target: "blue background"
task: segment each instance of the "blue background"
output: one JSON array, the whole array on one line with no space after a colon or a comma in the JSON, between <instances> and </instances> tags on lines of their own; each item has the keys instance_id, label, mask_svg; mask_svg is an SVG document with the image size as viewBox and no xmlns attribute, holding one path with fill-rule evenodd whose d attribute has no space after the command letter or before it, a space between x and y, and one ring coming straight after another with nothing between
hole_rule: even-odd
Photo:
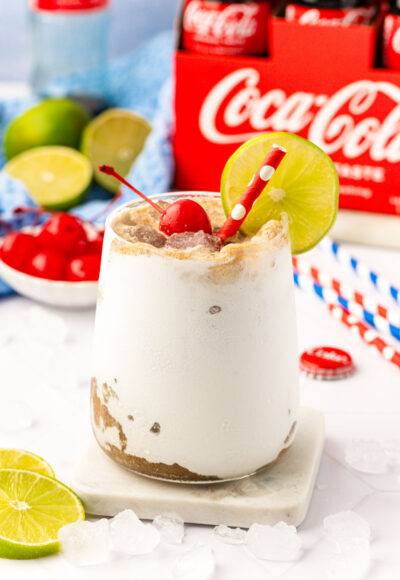
<instances>
[{"instance_id":1,"label":"blue background","mask_svg":"<svg viewBox=\"0 0 400 580\"><path fill-rule=\"evenodd\" d=\"M111 22L110 57L117 56L127 53L147 38L157 32L172 28L174 20L180 0L111 0ZM0 81L25 81L29 80L30 64L30 45L28 0L0 0L1 4L0 25Z\"/></svg>"}]
</instances>

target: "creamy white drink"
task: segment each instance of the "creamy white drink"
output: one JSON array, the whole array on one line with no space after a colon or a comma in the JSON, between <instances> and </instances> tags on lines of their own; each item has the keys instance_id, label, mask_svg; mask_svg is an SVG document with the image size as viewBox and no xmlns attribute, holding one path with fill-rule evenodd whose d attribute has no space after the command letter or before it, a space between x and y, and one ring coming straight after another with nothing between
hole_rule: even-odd
<instances>
[{"instance_id":1,"label":"creamy white drink","mask_svg":"<svg viewBox=\"0 0 400 580\"><path fill-rule=\"evenodd\" d=\"M144 202L135 202L114 210L107 222L100 279L95 333L92 390L92 423L95 436L102 449L117 462L132 470L149 476L179 481L196 482L235 479L254 473L275 460L282 450L290 445L295 434L298 411L298 366L294 299L290 245L285 224L271 220L253 237L238 237L221 249L213 246L211 236L182 234L166 238L157 229L159 214ZM219 198L200 194L195 198L208 211L215 232L225 219Z\"/></svg>"}]
</instances>

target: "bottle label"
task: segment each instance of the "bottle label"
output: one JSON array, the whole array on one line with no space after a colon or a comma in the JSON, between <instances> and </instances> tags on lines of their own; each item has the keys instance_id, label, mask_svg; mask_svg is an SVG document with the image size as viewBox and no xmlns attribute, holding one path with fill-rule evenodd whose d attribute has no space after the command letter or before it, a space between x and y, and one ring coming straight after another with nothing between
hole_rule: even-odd
<instances>
[{"instance_id":1,"label":"bottle label","mask_svg":"<svg viewBox=\"0 0 400 580\"><path fill-rule=\"evenodd\" d=\"M292 22L297 22L303 25L334 26L367 25L371 24L376 15L376 6L373 4L360 7L332 9L328 8L309 7L293 3L289 3L286 8L285 15L286 20Z\"/></svg>"},{"instance_id":2,"label":"bottle label","mask_svg":"<svg viewBox=\"0 0 400 580\"><path fill-rule=\"evenodd\" d=\"M204 53L223 54L266 54L268 47L268 31L270 12L270 2L248 2L234 3L205 0L187 0L185 7L183 19L183 49Z\"/></svg>"},{"instance_id":3,"label":"bottle label","mask_svg":"<svg viewBox=\"0 0 400 580\"><path fill-rule=\"evenodd\" d=\"M30 0L31 9L37 11L66 11L89 10L107 7L109 3L109 0Z\"/></svg>"},{"instance_id":4,"label":"bottle label","mask_svg":"<svg viewBox=\"0 0 400 580\"><path fill-rule=\"evenodd\" d=\"M386 67L391 69L400 70L400 16L392 14L388 14L385 18L383 32L383 39L384 63Z\"/></svg>"}]
</instances>

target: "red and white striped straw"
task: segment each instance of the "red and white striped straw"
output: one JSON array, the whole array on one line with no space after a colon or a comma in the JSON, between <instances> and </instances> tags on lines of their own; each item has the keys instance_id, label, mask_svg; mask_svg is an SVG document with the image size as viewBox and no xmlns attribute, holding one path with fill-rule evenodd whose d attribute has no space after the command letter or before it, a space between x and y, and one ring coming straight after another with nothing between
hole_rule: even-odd
<instances>
[{"instance_id":1,"label":"red and white striped straw","mask_svg":"<svg viewBox=\"0 0 400 580\"><path fill-rule=\"evenodd\" d=\"M352 314L348 313L342 306L332 305L328 305L329 310L334 317L339 320L353 332L358 335L359 335L362 340L379 351L385 360L391 362L400 368L400 352L397 351L380 337L377 332L359 320Z\"/></svg>"},{"instance_id":2,"label":"red and white striped straw","mask_svg":"<svg viewBox=\"0 0 400 580\"><path fill-rule=\"evenodd\" d=\"M236 234L252 208L255 202L262 192L272 177L287 152L284 148L278 145L274 144L271 150L264 160L261 166L248 185L243 195L233 209L230 216L226 220L218 234L222 243Z\"/></svg>"},{"instance_id":3,"label":"red and white striped straw","mask_svg":"<svg viewBox=\"0 0 400 580\"><path fill-rule=\"evenodd\" d=\"M330 288L347 300L351 300L359 305L365 310L383 318L393 325L400 326L400 312L393 309L389 309L372 299L364 295L351 287L346 283L344 283L333 277L327 272L313 266L306 260L293 256L292 261L295 270L304 275L311 276L316 283L323 287Z\"/></svg>"}]
</instances>

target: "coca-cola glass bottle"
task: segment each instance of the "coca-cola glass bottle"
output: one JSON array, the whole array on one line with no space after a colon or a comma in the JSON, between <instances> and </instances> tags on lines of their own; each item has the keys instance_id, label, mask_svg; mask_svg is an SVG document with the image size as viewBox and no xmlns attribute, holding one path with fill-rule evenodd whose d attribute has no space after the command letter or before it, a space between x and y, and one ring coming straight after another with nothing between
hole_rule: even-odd
<instances>
[{"instance_id":1,"label":"coca-cola glass bottle","mask_svg":"<svg viewBox=\"0 0 400 580\"><path fill-rule=\"evenodd\" d=\"M377 13L377 4L375 0L296 0L294 1L289 1L286 7L285 14L286 20L305 25L339 26L362 25L371 25Z\"/></svg>"},{"instance_id":2,"label":"coca-cola glass bottle","mask_svg":"<svg viewBox=\"0 0 400 580\"><path fill-rule=\"evenodd\" d=\"M201 53L228 55L244 54L251 55L265 55L268 51L268 33L272 2L263 0L254 0L250 1L240 0L186 0L184 7L182 29L182 45L185 50Z\"/></svg>"},{"instance_id":3,"label":"coca-cola glass bottle","mask_svg":"<svg viewBox=\"0 0 400 580\"><path fill-rule=\"evenodd\" d=\"M95 69L103 65L107 58L109 24L110 16L109 12L110 0L29 0L32 42L33 62L32 76L31 80L33 89L40 94L48 94L48 86L55 79L72 73ZM82 76L80 87L76 82L75 91L86 95L86 79Z\"/></svg>"},{"instance_id":4,"label":"coca-cola glass bottle","mask_svg":"<svg viewBox=\"0 0 400 580\"><path fill-rule=\"evenodd\" d=\"M390 6L390 12L385 16L383 30L383 62L386 68L400 70L400 0L392 0Z\"/></svg>"}]
</instances>

